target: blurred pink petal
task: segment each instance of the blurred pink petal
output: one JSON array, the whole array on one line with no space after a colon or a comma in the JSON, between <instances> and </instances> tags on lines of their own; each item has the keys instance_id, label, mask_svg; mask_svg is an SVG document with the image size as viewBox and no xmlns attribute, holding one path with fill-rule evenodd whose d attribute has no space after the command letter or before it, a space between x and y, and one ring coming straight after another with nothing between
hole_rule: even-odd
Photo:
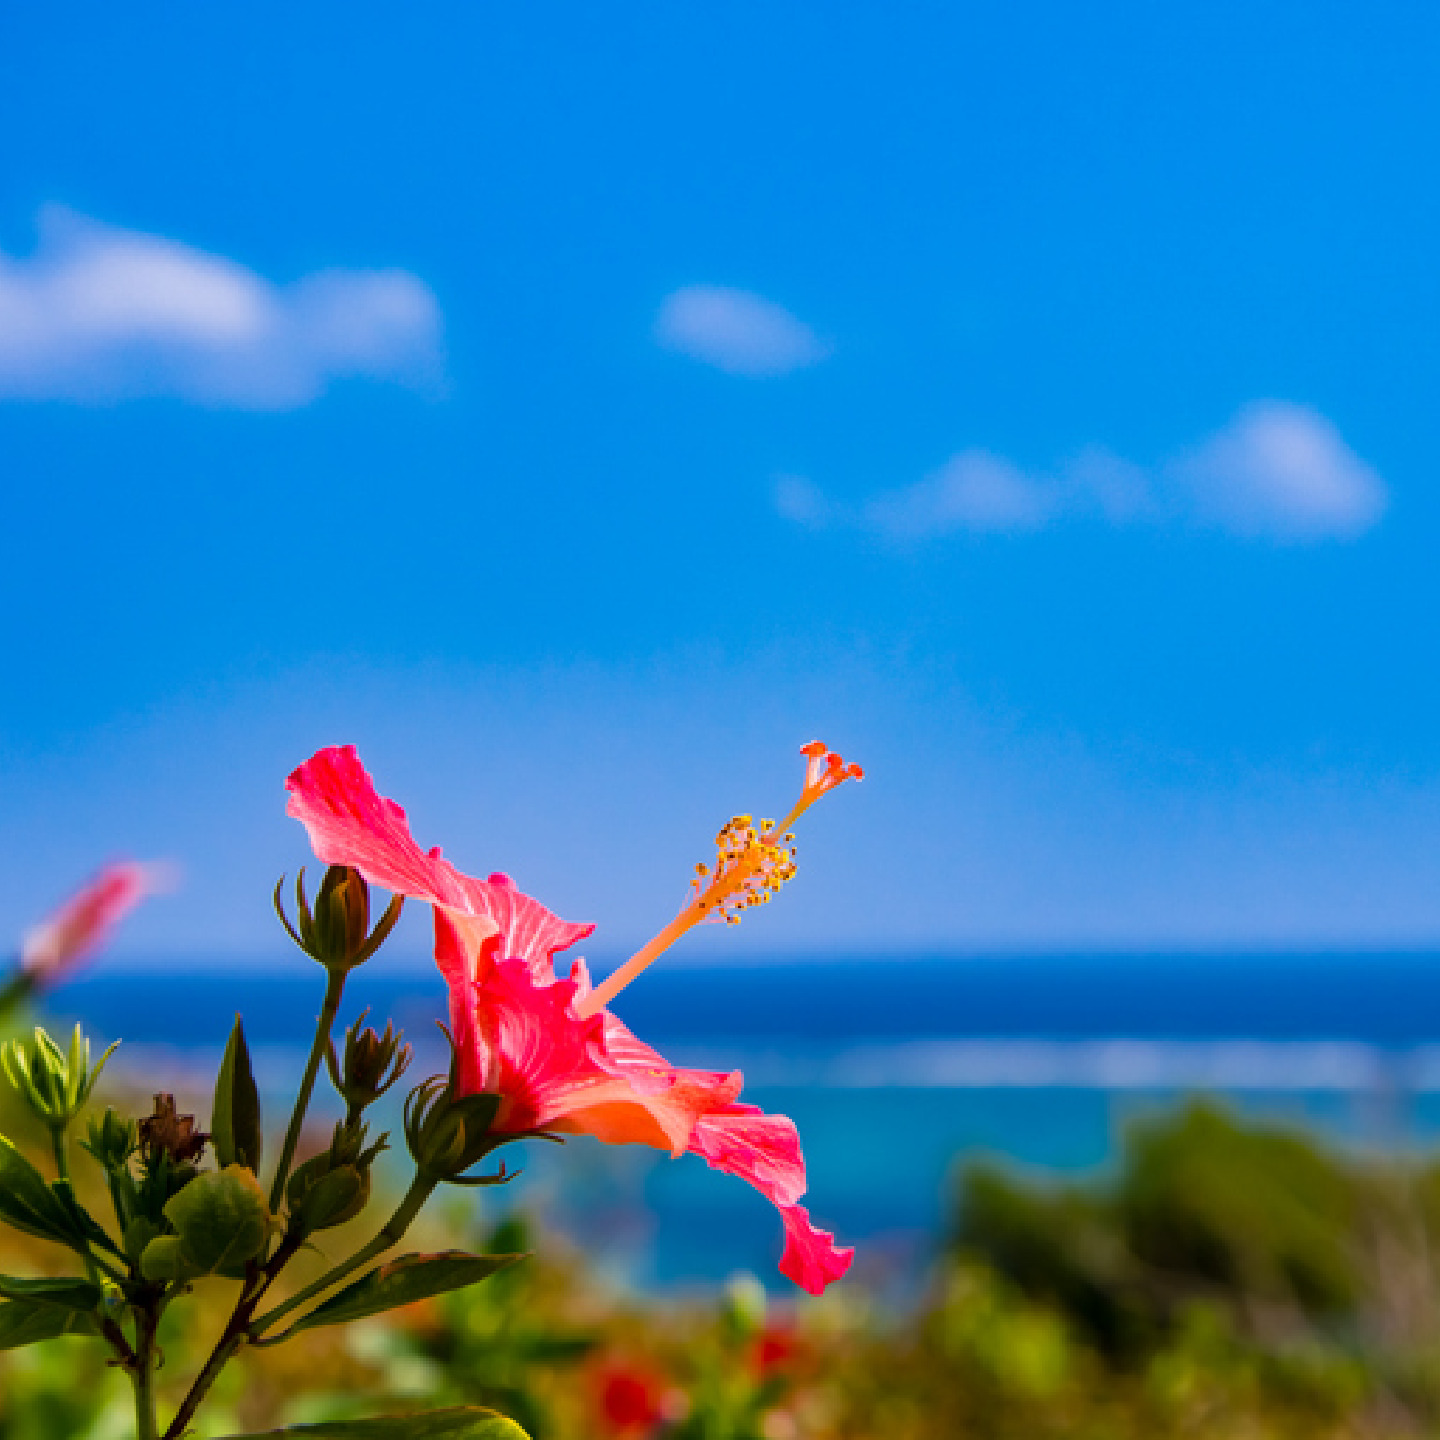
<instances>
[{"instance_id":1,"label":"blurred pink petal","mask_svg":"<svg viewBox=\"0 0 1440 1440\"><path fill-rule=\"evenodd\" d=\"M48 984L104 942L115 925L145 897L163 886L164 867L126 861L109 864L23 938L21 957L22 969L37 980Z\"/></svg>"}]
</instances>

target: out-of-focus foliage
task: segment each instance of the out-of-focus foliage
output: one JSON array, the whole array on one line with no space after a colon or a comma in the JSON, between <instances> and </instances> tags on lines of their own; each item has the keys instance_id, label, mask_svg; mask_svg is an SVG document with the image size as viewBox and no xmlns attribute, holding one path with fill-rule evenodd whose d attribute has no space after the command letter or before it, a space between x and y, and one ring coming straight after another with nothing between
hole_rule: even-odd
<instances>
[{"instance_id":1,"label":"out-of-focus foliage","mask_svg":"<svg viewBox=\"0 0 1440 1440\"><path fill-rule=\"evenodd\" d=\"M1195 1105L1168 1119L1136 1125L1127 1136L1118 1176L1110 1187L1043 1189L1025 1186L993 1168L974 1167L965 1176L958 1235L959 1249L986 1260L1027 1294L1054 1303L1105 1353L1118 1359L1148 1350L1197 1301L1219 1305L1252 1332L1273 1334L1357 1318L1366 1300L1366 1232L1394 1202L1383 1176L1344 1163L1295 1133L1241 1125L1214 1107Z\"/></svg>"},{"instance_id":2,"label":"out-of-focus foliage","mask_svg":"<svg viewBox=\"0 0 1440 1440\"><path fill-rule=\"evenodd\" d=\"M477 1243L488 1253L539 1252L475 1288L438 1296L345 1329L314 1329L286 1346L249 1352L224 1376L201 1435L461 1404L485 1404L515 1417L538 1440L1148 1440L1397 1440L1440 1434L1440 1165L1359 1159L1334 1152L1292 1132L1241 1123L1215 1107L1193 1105L1134 1127L1110 1176L1083 1186L1021 1180L997 1167L971 1167L962 1174L952 1232L939 1247L924 1291L903 1312L888 1307L856 1280L815 1301L775 1300L744 1276L711 1300L615 1295L551 1240L538 1246L516 1218L477 1238L458 1219L432 1218L426 1244ZM131 1422L127 1388L92 1341L69 1339L0 1356L0 1440L123 1436ZM0 1269L39 1273L42 1244L15 1237ZM161 1334L167 1361L182 1373L195 1360L179 1328Z\"/></svg>"}]
</instances>

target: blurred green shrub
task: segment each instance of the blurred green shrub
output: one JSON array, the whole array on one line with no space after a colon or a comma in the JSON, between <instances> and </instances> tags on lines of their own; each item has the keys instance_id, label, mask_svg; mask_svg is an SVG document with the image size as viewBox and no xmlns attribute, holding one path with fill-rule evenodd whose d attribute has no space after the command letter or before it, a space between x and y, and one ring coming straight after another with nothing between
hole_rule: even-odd
<instances>
[{"instance_id":1,"label":"blurred green shrub","mask_svg":"<svg viewBox=\"0 0 1440 1440\"><path fill-rule=\"evenodd\" d=\"M1164 1340L1198 1301L1218 1306L1253 1334L1300 1332L1313 1322L1351 1322L1365 1301L1360 1224L1368 1183L1358 1167L1288 1130L1244 1124L1210 1104L1191 1104L1177 1113L1135 1124L1125 1137L1117 1174L1105 1185L1046 1188L1025 1185L993 1167L974 1166L963 1176L955 1239L958 1252L985 1260L1027 1294L1054 1303L1109 1357L1120 1360L1145 1356Z\"/></svg>"}]
</instances>

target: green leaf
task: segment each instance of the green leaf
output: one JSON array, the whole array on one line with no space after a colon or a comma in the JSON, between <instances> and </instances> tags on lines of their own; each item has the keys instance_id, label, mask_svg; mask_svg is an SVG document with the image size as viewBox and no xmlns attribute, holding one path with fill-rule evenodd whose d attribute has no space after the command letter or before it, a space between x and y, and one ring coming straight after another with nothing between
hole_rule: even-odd
<instances>
[{"instance_id":1,"label":"green leaf","mask_svg":"<svg viewBox=\"0 0 1440 1440\"><path fill-rule=\"evenodd\" d=\"M9 1300L30 1301L86 1313L96 1310L102 1298L102 1292L98 1286L79 1277L33 1278L12 1277L0 1275L0 1297Z\"/></svg>"},{"instance_id":2,"label":"green leaf","mask_svg":"<svg viewBox=\"0 0 1440 1440\"><path fill-rule=\"evenodd\" d=\"M259 1098L241 1018L237 1015L226 1049L216 1084L212 1116L212 1145L222 1168L238 1163L255 1173L259 1170L261 1150L261 1127Z\"/></svg>"},{"instance_id":3,"label":"green leaf","mask_svg":"<svg viewBox=\"0 0 1440 1440\"><path fill-rule=\"evenodd\" d=\"M527 1433L515 1422L493 1411L476 1407L457 1407L448 1409L405 1415L289 1427L284 1429L231 1437L230 1440L529 1440Z\"/></svg>"},{"instance_id":4,"label":"green leaf","mask_svg":"<svg viewBox=\"0 0 1440 1440\"><path fill-rule=\"evenodd\" d=\"M0 1216L17 1229L45 1238L67 1240L66 1218L56 1205L42 1176L6 1137L0 1135Z\"/></svg>"},{"instance_id":5,"label":"green leaf","mask_svg":"<svg viewBox=\"0 0 1440 1440\"><path fill-rule=\"evenodd\" d=\"M85 1215L65 1186L63 1199L37 1170L6 1137L0 1135L0 1218L19 1230L79 1249L83 1248L88 1233L79 1217ZM89 1224L102 1236L103 1232L90 1220Z\"/></svg>"},{"instance_id":6,"label":"green leaf","mask_svg":"<svg viewBox=\"0 0 1440 1440\"><path fill-rule=\"evenodd\" d=\"M122 1258L124 1254L107 1233L80 1204L75 1195L72 1182L67 1179L52 1181L48 1188L54 1198L66 1215L74 1239L71 1243L78 1250L82 1250L85 1244L97 1245Z\"/></svg>"},{"instance_id":7,"label":"green leaf","mask_svg":"<svg viewBox=\"0 0 1440 1440\"><path fill-rule=\"evenodd\" d=\"M184 1263L198 1273L240 1274L247 1260L259 1253L266 1240L269 1218L265 1198L253 1173L237 1163L220 1171L200 1174L167 1202L163 1213L176 1230ZM152 1241L146 1252L147 1256L159 1242Z\"/></svg>"},{"instance_id":8,"label":"green leaf","mask_svg":"<svg viewBox=\"0 0 1440 1440\"><path fill-rule=\"evenodd\" d=\"M97 1328L92 1317L56 1305L30 1300L11 1300L0 1303L0 1350L12 1349L69 1334L95 1334Z\"/></svg>"},{"instance_id":9,"label":"green leaf","mask_svg":"<svg viewBox=\"0 0 1440 1440\"><path fill-rule=\"evenodd\" d=\"M268 1344L273 1344L305 1329L348 1322L474 1284L523 1259L524 1255L475 1255L457 1250L428 1254L410 1254L398 1258L371 1271L321 1304Z\"/></svg>"}]
</instances>

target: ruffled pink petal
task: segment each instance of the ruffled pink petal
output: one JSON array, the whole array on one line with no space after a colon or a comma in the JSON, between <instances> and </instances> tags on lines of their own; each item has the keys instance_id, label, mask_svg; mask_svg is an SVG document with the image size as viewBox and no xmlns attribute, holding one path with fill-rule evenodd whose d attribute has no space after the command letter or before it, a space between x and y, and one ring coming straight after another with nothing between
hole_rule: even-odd
<instances>
[{"instance_id":1,"label":"ruffled pink petal","mask_svg":"<svg viewBox=\"0 0 1440 1440\"><path fill-rule=\"evenodd\" d=\"M699 1119L689 1148L715 1169L746 1181L777 1206L785 1229L786 1243L780 1266L781 1272L812 1294L820 1294L828 1283L844 1274L853 1259L853 1248L836 1248L833 1236L813 1228L804 1209L796 1203L806 1190L806 1175L797 1129L787 1117L767 1114L753 1105L735 1103Z\"/></svg>"},{"instance_id":2,"label":"ruffled pink petal","mask_svg":"<svg viewBox=\"0 0 1440 1440\"><path fill-rule=\"evenodd\" d=\"M304 824L317 857L327 864L352 866L374 884L450 911L450 923L443 926L437 909L437 959L451 987L477 976L492 958L525 958L540 979L554 979L553 955L591 934L594 926L568 923L516 888L506 875L494 874L486 881L464 875L442 857L438 848L425 852L411 836L405 811L397 803L379 795L352 745L321 749L287 778L287 813ZM488 943L497 933L502 938L496 947ZM466 924L462 916L480 923Z\"/></svg>"},{"instance_id":3,"label":"ruffled pink petal","mask_svg":"<svg viewBox=\"0 0 1440 1440\"><path fill-rule=\"evenodd\" d=\"M543 1128L566 1111L565 1099L590 1083L610 1079L593 1058L604 1028L598 1017L583 1022L573 1014L570 1004L573 988L566 982L537 986L525 961L499 960L473 987L473 1024L469 1073L464 1088L503 1096L494 1127L510 1134Z\"/></svg>"},{"instance_id":4,"label":"ruffled pink petal","mask_svg":"<svg viewBox=\"0 0 1440 1440\"><path fill-rule=\"evenodd\" d=\"M323 748L287 777L287 814L301 821L307 830L315 855L327 865L347 865L357 870L370 882L398 894L466 909L457 871L441 859L438 849L426 853L411 837L405 812L399 805L377 793L353 746Z\"/></svg>"},{"instance_id":5,"label":"ruffled pink petal","mask_svg":"<svg viewBox=\"0 0 1440 1440\"><path fill-rule=\"evenodd\" d=\"M54 980L70 966L100 945L123 916L160 886L161 867L126 861L109 864L23 938L20 962L24 971L43 980Z\"/></svg>"},{"instance_id":6,"label":"ruffled pink petal","mask_svg":"<svg viewBox=\"0 0 1440 1440\"><path fill-rule=\"evenodd\" d=\"M504 1097L494 1125L499 1132L519 1134L539 1129L588 1134L608 1143L641 1143L683 1154L700 1115L734 1097L740 1078L672 1068L647 1047L623 1043L629 1032L610 1016L598 1015L582 1020L574 1011L575 981L537 982L526 961L505 959L497 962L469 989L474 1009L466 1032L468 1044L458 1055L463 1093L495 1092Z\"/></svg>"},{"instance_id":7,"label":"ruffled pink petal","mask_svg":"<svg viewBox=\"0 0 1440 1440\"><path fill-rule=\"evenodd\" d=\"M832 1233L822 1231L813 1225L805 1208L797 1205L779 1207L787 1241L779 1265L780 1271L811 1295L820 1295L829 1284L843 1276L851 1266L855 1253L853 1247L836 1247Z\"/></svg>"},{"instance_id":8,"label":"ruffled pink petal","mask_svg":"<svg viewBox=\"0 0 1440 1440\"><path fill-rule=\"evenodd\" d=\"M475 986L485 945L485 938L478 933L478 922L437 905L433 910L435 960L447 986L449 1028L454 1050L455 1064L460 1094L476 1093L485 1087L480 1073L475 1024L476 1007ZM491 925L492 942L496 933Z\"/></svg>"},{"instance_id":9,"label":"ruffled pink petal","mask_svg":"<svg viewBox=\"0 0 1440 1440\"><path fill-rule=\"evenodd\" d=\"M566 922L539 902L520 891L506 874L494 873L486 880L455 874L471 913L489 918L497 925L501 937L497 953L500 958L525 959L538 981L547 982L555 979L553 956L593 934L594 925Z\"/></svg>"},{"instance_id":10,"label":"ruffled pink petal","mask_svg":"<svg viewBox=\"0 0 1440 1440\"><path fill-rule=\"evenodd\" d=\"M692 1144L697 1127L705 1117L732 1106L741 1091L743 1079L740 1071L720 1072L673 1066L651 1047L638 1039L615 1015L602 1010L604 1044L601 1062L608 1072L624 1080L664 1126L672 1155L678 1157Z\"/></svg>"},{"instance_id":11,"label":"ruffled pink petal","mask_svg":"<svg viewBox=\"0 0 1440 1440\"><path fill-rule=\"evenodd\" d=\"M697 1124L690 1148L713 1168L745 1180L777 1206L793 1205L806 1190L805 1168L797 1129L788 1117L767 1114L750 1104L733 1104L723 1111L703 1117Z\"/></svg>"}]
</instances>

